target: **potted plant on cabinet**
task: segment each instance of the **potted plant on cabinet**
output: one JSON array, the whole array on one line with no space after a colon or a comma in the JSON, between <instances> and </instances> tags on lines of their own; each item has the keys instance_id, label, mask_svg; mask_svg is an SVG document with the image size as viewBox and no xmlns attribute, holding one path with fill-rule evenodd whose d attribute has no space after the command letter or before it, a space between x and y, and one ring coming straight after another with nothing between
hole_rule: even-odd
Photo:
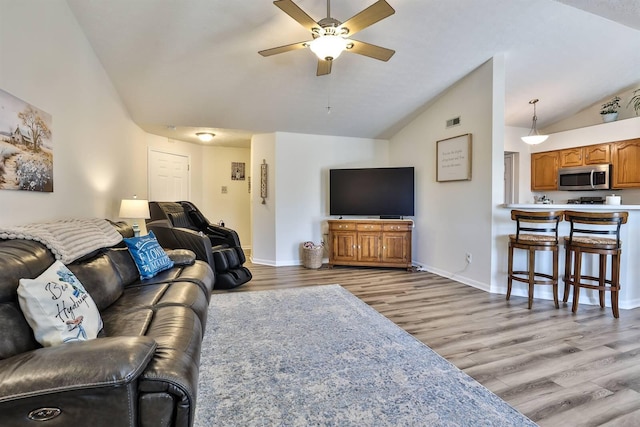
<instances>
[{"instance_id":1,"label":"potted plant on cabinet","mask_svg":"<svg viewBox=\"0 0 640 427\"><path fill-rule=\"evenodd\" d=\"M603 104L600 112L604 122L611 122L616 120L618 115L618 110L620 107L620 99L617 95L609 101Z\"/></svg>"},{"instance_id":2,"label":"potted plant on cabinet","mask_svg":"<svg viewBox=\"0 0 640 427\"><path fill-rule=\"evenodd\" d=\"M640 115L640 89L636 89L635 91L634 89L633 95L629 102L627 106L627 108L632 105L635 111L636 116Z\"/></svg>"}]
</instances>

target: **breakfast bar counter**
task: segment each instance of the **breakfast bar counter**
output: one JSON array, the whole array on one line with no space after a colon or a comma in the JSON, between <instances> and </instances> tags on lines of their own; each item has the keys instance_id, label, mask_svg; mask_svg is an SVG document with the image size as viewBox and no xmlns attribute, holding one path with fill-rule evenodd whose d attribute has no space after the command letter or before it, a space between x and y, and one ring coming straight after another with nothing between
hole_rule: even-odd
<instances>
[{"instance_id":1,"label":"breakfast bar counter","mask_svg":"<svg viewBox=\"0 0 640 427\"><path fill-rule=\"evenodd\" d=\"M563 210L586 211L640 211L640 205L618 205L596 204L550 204L536 203L534 204L506 204L502 206L510 210L514 209L523 210Z\"/></svg>"},{"instance_id":2,"label":"breakfast bar counter","mask_svg":"<svg viewBox=\"0 0 640 427\"><path fill-rule=\"evenodd\" d=\"M622 249L620 278L621 288L619 296L619 303L621 310L640 307L640 205L573 204L506 204L498 206L494 211L494 254L493 258L497 264L493 269L491 292L506 294L507 285L508 257L508 235L515 232L516 224L511 219L511 210L551 211L558 210L568 210L588 212L617 211L626 211L629 215L627 224L623 225L621 229ZM564 283L561 278L564 271L564 251L563 238L569 234L569 226L568 222L561 222L559 230L560 249L559 254L559 292L561 300L564 287ZM597 291L583 289L580 295L580 304L587 304L598 305L599 301ZM536 258L536 267L542 270L551 271L552 265L551 251L547 254L539 254ZM535 298L553 300L551 286L535 286ZM588 271L595 274L598 268L596 256L585 256L583 264L583 272ZM527 260L526 251L517 251L514 255L514 268L525 267ZM528 292L526 283L514 282L513 286L512 295L526 297ZM610 293L606 292L606 306L610 307ZM570 293L568 305L569 309L572 298ZM623 310L620 316L624 316Z\"/></svg>"}]
</instances>

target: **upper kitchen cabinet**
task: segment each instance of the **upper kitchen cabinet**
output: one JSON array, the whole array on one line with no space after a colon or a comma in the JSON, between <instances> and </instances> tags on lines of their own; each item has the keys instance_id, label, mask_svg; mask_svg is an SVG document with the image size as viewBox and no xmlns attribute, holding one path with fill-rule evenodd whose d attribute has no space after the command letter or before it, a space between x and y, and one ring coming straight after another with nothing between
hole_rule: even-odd
<instances>
[{"instance_id":1,"label":"upper kitchen cabinet","mask_svg":"<svg viewBox=\"0 0 640 427\"><path fill-rule=\"evenodd\" d=\"M613 171L612 188L640 188L640 138L621 141L619 141L612 144L612 165Z\"/></svg>"},{"instance_id":2,"label":"upper kitchen cabinet","mask_svg":"<svg viewBox=\"0 0 640 427\"><path fill-rule=\"evenodd\" d=\"M557 190L557 181L559 158L559 151L548 151L550 152L531 153L531 191L548 191Z\"/></svg>"},{"instance_id":3,"label":"upper kitchen cabinet","mask_svg":"<svg viewBox=\"0 0 640 427\"><path fill-rule=\"evenodd\" d=\"M559 167L564 167L581 166L599 164L609 164L611 161L611 145L607 143L606 144L602 144L564 149L559 151Z\"/></svg>"}]
</instances>

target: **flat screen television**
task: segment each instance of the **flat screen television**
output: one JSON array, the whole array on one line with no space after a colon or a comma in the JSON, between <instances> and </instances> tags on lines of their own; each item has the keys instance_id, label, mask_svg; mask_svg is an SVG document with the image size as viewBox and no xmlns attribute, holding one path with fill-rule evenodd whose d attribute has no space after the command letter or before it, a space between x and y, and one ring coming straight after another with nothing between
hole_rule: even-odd
<instances>
[{"instance_id":1,"label":"flat screen television","mask_svg":"<svg viewBox=\"0 0 640 427\"><path fill-rule=\"evenodd\" d=\"M331 169L329 191L330 215L340 215L380 216L382 218L397 218L414 215L414 167L390 167L388 168Z\"/></svg>"}]
</instances>

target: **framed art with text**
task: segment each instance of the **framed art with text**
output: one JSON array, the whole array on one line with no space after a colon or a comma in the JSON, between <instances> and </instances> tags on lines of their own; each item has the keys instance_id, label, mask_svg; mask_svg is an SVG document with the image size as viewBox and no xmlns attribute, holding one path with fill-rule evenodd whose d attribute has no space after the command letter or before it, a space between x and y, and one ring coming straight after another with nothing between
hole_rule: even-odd
<instances>
[{"instance_id":1,"label":"framed art with text","mask_svg":"<svg viewBox=\"0 0 640 427\"><path fill-rule=\"evenodd\" d=\"M472 164L472 135L469 133L438 141L437 140L436 157L436 182L456 181L471 180Z\"/></svg>"}]
</instances>

